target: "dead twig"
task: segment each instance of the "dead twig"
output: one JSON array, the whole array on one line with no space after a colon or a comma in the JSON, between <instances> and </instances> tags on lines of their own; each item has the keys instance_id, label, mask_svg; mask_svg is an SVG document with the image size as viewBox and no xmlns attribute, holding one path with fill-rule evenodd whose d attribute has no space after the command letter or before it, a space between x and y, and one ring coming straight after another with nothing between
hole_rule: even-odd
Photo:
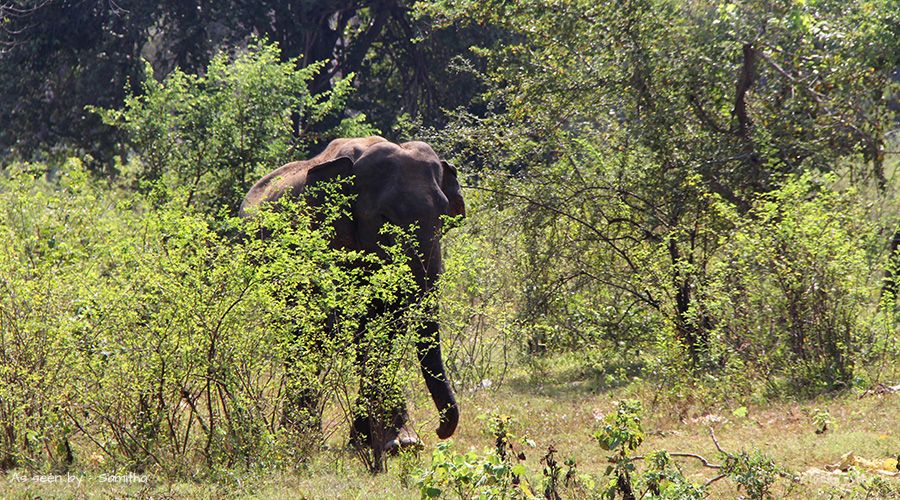
<instances>
[{"instance_id":1,"label":"dead twig","mask_svg":"<svg viewBox=\"0 0 900 500\"><path fill-rule=\"evenodd\" d=\"M709 486L713 483L723 478L727 477L727 474L722 473L712 478L705 483L704 484L703 488L707 488Z\"/></svg>"},{"instance_id":2,"label":"dead twig","mask_svg":"<svg viewBox=\"0 0 900 500\"><path fill-rule=\"evenodd\" d=\"M703 465L705 467L713 469L720 470L722 466L711 462L703 456L696 454L692 453L676 452L667 452L670 457L678 457L693 458L699 460ZM647 458L642 455L630 457L630 460L644 460Z\"/></svg>"},{"instance_id":3,"label":"dead twig","mask_svg":"<svg viewBox=\"0 0 900 500\"><path fill-rule=\"evenodd\" d=\"M727 454L721 447L715 435L712 427L709 427L709 433L712 440L717 449L720 453Z\"/></svg>"}]
</instances>

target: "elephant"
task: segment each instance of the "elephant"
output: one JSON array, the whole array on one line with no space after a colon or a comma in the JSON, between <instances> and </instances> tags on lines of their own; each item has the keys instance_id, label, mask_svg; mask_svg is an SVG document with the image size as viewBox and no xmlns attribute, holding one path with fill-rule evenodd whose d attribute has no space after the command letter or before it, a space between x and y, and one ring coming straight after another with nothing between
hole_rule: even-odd
<instances>
[{"instance_id":1,"label":"elephant","mask_svg":"<svg viewBox=\"0 0 900 500\"><path fill-rule=\"evenodd\" d=\"M240 208L240 216L246 218L260 205L273 202L285 196L305 197L310 205L322 204L321 195L311 194L307 187L339 178L352 180L344 185L351 196L350 216L333 221L333 237L329 244L334 248L378 253L382 252L380 230L387 222L403 228L415 225L410 268L416 285L410 295L419 299L433 288L443 269L441 249L442 216L465 216L465 206L455 168L441 159L427 143L415 141L396 144L378 136L363 138L343 138L332 141L321 153L309 160L291 162L262 177L248 192ZM459 409L444 367L440 346L439 325L430 319L420 327L416 348L424 381L439 414L438 437L445 440L455 432L459 418ZM405 447L421 446L418 436L407 422L406 409L398 408L388 424L382 426L381 439L376 441L372 427L372 419L356 419L351 430L351 440L366 435L377 456L384 452L391 453ZM386 303L387 308L398 306Z\"/></svg>"}]
</instances>

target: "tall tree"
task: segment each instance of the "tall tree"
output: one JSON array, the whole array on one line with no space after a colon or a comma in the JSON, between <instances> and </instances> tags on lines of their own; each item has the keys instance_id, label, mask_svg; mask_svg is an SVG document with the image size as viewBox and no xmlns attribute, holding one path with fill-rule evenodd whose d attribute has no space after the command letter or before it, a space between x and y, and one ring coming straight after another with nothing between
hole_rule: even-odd
<instances>
[{"instance_id":1,"label":"tall tree","mask_svg":"<svg viewBox=\"0 0 900 500\"><path fill-rule=\"evenodd\" d=\"M462 84L446 86L448 61L468 49L467 37L483 39L494 34L481 30L429 32L430 21L416 17L405 0L326 0L248 2L244 0L183 2L174 0L101 2L81 0L14 0L0 4L0 124L0 156L14 154L28 158L55 146L76 147L92 153L109 153L120 138L101 126L98 118L83 110L86 105L113 107L122 103L126 85L140 80L143 58L150 62L157 78L163 78L177 67L192 73L202 69L219 49L245 46L253 35L278 42L285 60L300 57L301 66L320 61L329 62L310 84L312 93L327 93L336 81L353 72L360 75L352 108L368 114L381 129L388 131L402 114L432 124L442 117L441 109L464 105L479 89L477 81L463 77ZM297 123L297 133L306 132L303 124Z\"/></svg>"},{"instance_id":2,"label":"tall tree","mask_svg":"<svg viewBox=\"0 0 900 500\"><path fill-rule=\"evenodd\" d=\"M481 50L490 61L493 107L500 111L486 120L463 119L456 129L458 151L474 151L488 162L514 172L522 187L506 200L524 199L529 209L523 220L541 222L530 231L547 240L546 254L558 265L557 285L600 287L614 300L623 289L636 305L661 313L697 364L706 347L710 324L696 296L727 220L715 217L719 199L745 213L756 195L777 188L782 176L803 171L830 171L849 159L859 166L852 174L857 179L883 180L884 139L894 123L888 108L892 70L900 65L900 14L894 0L682 2L667 0L627 0L616 2L526 0L518 2L430 1L426 11L449 22L496 25L512 33L516 42ZM550 216L536 221L535 210L549 212Z\"/></svg>"}]
</instances>

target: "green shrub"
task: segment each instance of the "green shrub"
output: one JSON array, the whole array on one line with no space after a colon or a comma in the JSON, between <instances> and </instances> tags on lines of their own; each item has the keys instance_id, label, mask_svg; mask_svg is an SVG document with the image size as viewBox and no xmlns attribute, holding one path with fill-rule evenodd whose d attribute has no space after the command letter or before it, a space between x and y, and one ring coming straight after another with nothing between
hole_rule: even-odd
<instances>
[{"instance_id":1,"label":"green shrub","mask_svg":"<svg viewBox=\"0 0 900 500\"><path fill-rule=\"evenodd\" d=\"M668 452L661 450L649 454L646 459L647 468L640 477L640 483L646 493L646 497L651 498L688 499L692 500L706 498L707 494L706 487L699 486L687 480L682 473L678 466L672 459Z\"/></svg>"},{"instance_id":2,"label":"green shrub","mask_svg":"<svg viewBox=\"0 0 900 500\"><path fill-rule=\"evenodd\" d=\"M756 499L771 498L771 487L783 471L773 460L761 452L755 451L751 453L743 451L736 454L725 454L722 472L735 482L739 489L744 489L750 498Z\"/></svg>"},{"instance_id":3,"label":"green shrub","mask_svg":"<svg viewBox=\"0 0 900 500\"><path fill-rule=\"evenodd\" d=\"M634 486L632 482L632 477L636 471L635 465L630 457L643 441L644 435L641 422L642 410L640 402L633 400L619 401L615 412L607 414L603 420L603 427L594 433L594 437L603 449L612 453L608 458L611 465L607 467L604 475L610 477L604 489L604 494L612 499L617 491L627 498L634 498Z\"/></svg>"},{"instance_id":4,"label":"green shrub","mask_svg":"<svg viewBox=\"0 0 900 500\"><path fill-rule=\"evenodd\" d=\"M164 193L183 197L184 202L214 213L227 206L234 213L251 185L266 173L304 153L307 146L321 140L346 135L367 135L375 131L364 123L365 115L344 118L322 137L305 134L306 127L332 117L340 117L351 88L352 74L337 82L331 91L314 96L307 89L310 82L325 65L321 61L299 69L297 58L281 62L281 52L276 45L260 40L232 55L222 51L212 58L204 74L189 74L177 69L160 82L155 79L148 63L140 91L126 98L124 107L118 110L93 108L107 123L125 131L139 159L136 172L129 172L145 185L163 182Z\"/></svg>"},{"instance_id":5,"label":"green shrub","mask_svg":"<svg viewBox=\"0 0 900 500\"><path fill-rule=\"evenodd\" d=\"M78 161L72 160L53 182L37 176L41 166L14 167L0 181L0 233L7 243L0 257L0 435L0 462L4 467L63 468L88 456L99 456L105 467L152 471L166 475L212 474L233 468L289 465L305 458L303 443L318 445L323 437L319 430L301 436L281 424L290 395L299 392L315 395L306 416L319 421L325 405L333 402L345 412L331 424L345 427L355 414L392 410L389 397L399 397L407 373L401 356L414 341L391 323L401 321L411 332L426 315L422 305L410 304L399 318L380 317L370 321L360 341L353 341L374 299L401 295L412 280L405 255L399 247L388 248L389 260L330 249L328 231L312 228L313 214L301 204L284 204L279 210L262 213L247 222L213 218L171 202L155 206L142 197L107 189L90 180ZM244 230L251 235L263 227L273 236L268 239L231 239L223 235ZM355 398L361 378L379 389L376 397ZM367 362L358 370L356 346L366 351ZM331 206L324 218L335 217L343 209Z\"/></svg>"},{"instance_id":6,"label":"green shrub","mask_svg":"<svg viewBox=\"0 0 900 500\"><path fill-rule=\"evenodd\" d=\"M417 483L420 489L422 498L431 498L453 493L460 498L531 498L536 497L525 476L527 470L521 461L525 458L524 453L515 451L517 443L533 447L534 443L526 438L517 437L510 432L514 422L510 416L494 414L482 417L486 420L486 430L495 440L494 448L481 454L472 451L462 454L454 451L452 441L439 443L433 453L430 466L419 471Z\"/></svg>"},{"instance_id":7,"label":"green shrub","mask_svg":"<svg viewBox=\"0 0 900 500\"><path fill-rule=\"evenodd\" d=\"M418 482L422 498L431 498L450 494L462 499L471 498L527 498L532 496L521 486L513 484L513 476L524 474L524 466L518 465L512 466L495 453L488 453L481 455L473 451L461 454L453 449L452 441L439 443L432 454L432 460L429 468L421 472Z\"/></svg>"},{"instance_id":8,"label":"green shrub","mask_svg":"<svg viewBox=\"0 0 900 500\"><path fill-rule=\"evenodd\" d=\"M781 188L759 198L748 216L735 221L736 228L725 243L704 296L704 306L715 329L720 351L712 354L726 361L732 357L767 381L772 389L809 394L852 385L858 364L868 361L863 355L870 351L871 343L886 341L873 337L873 324L869 321L874 312L878 288L866 250L877 235L851 193L841 193L830 188L832 177L819 181L809 175L786 179Z\"/></svg>"}]
</instances>

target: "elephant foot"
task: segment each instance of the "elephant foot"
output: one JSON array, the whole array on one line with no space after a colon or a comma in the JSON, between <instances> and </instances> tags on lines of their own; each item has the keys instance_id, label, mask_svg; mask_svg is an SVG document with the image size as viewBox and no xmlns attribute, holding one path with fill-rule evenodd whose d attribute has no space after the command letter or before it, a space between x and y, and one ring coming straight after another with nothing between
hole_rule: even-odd
<instances>
[{"instance_id":1,"label":"elephant foot","mask_svg":"<svg viewBox=\"0 0 900 500\"><path fill-rule=\"evenodd\" d=\"M405 450L419 450L423 448L423 445L414 429L413 429L405 423L398 431L388 431L385 442L382 448L384 452L393 455Z\"/></svg>"},{"instance_id":2,"label":"elephant foot","mask_svg":"<svg viewBox=\"0 0 900 500\"><path fill-rule=\"evenodd\" d=\"M393 456L403 450L412 449L419 449L423 446L416 432L405 420L405 413L396 417L395 425L383 429L383 433L373 432L372 426L373 422L365 418L357 418L351 428L350 445L356 447L370 447Z\"/></svg>"}]
</instances>

